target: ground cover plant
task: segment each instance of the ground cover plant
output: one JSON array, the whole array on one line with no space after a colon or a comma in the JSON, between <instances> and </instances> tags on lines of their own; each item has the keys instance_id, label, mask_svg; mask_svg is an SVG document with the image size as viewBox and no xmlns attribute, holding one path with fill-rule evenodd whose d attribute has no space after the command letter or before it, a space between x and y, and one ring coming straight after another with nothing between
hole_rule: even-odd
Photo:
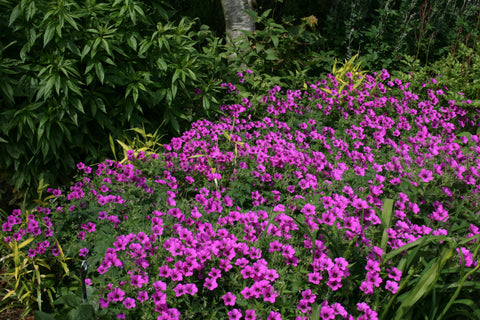
<instances>
[{"instance_id":1,"label":"ground cover plant","mask_svg":"<svg viewBox=\"0 0 480 320\"><path fill-rule=\"evenodd\" d=\"M344 74L349 84L342 84L333 76L308 83L300 90L274 87L261 99L254 99L255 75L248 70L239 74L239 83L226 83L221 86L232 95L232 102L221 107L225 115L217 122L203 120L192 123L192 128L165 145L162 153L129 152L122 162L107 160L95 166L78 163L80 174L76 183L68 189L45 189L54 197L34 211L15 210L2 225L2 246L11 253L2 258L17 286L36 294L19 297L13 290L8 294L45 311L36 313L42 319L62 319L80 314L97 319L375 319L408 319L479 318L478 283L480 160L479 115L465 112L470 100L447 100L447 89L437 87L435 78L419 87L391 78L387 70L374 74ZM89 263L86 271L87 297L83 305L78 272L85 262ZM63 276L49 282L46 276L55 270L64 270Z\"/></svg>"}]
</instances>

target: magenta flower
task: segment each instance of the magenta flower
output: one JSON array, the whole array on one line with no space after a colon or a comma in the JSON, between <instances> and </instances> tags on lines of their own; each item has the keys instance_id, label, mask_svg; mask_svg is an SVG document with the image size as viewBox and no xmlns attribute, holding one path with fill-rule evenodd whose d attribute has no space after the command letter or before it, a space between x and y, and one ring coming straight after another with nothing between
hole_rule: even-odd
<instances>
[{"instance_id":1,"label":"magenta flower","mask_svg":"<svg viewBox=\"0 0 480 320\"><path fill-rule=\"evenodd\" d=\"M320 316L322 320L330 320L335 319L335 312L333 308L327 305L323 305L320 312Z\"/></svg>"},{"instance_id":2,"label":"magenta flower","mask_svg":"<svg viewBox=\"0 0 480 320\"><path fill-rule=\"evenodd\" d=\"M123 301L124 306L128 309L135 308L136 304L135 303L135 299L128 297Z\"/></svg>"},{"instance_id":3,"label":"magenta flower","mask_svg":"<svg viewBox=\"0 0 480 320\"><path fill-rule=\"evenodd\" d=\"M227 312L228 317L229 315L229 320L240 320L242 316L242 312L238 309L234 308L236 309L230 310L232 311Z\"/></svg>"},{"instance_id":4,"label":"magenta flower","mask_svg":"<svg viewBox=\"0 0 480 320\"><path fill-rule=\"evenodd\" d=\"M369 295L373 293L374 292L373 283L369 281L363 281L360 286L360 290L364 292L365 294Z\"/></svg>"},{"instance_id":5,"label":"magenta flower","mask_svg":"<svg viewBox=\"0 0 480 320\"><path fill-rule=\"evenodd\" d=\"M270 312L270 313L268 317L267 316L267 320L282 320L281 315L279 312L271 311Z\"/></svg>"},{"instance_id":6,"label":"magenta flower","mask_svg":"<svg viewBox=\"0 0 480 320\"><path fill-rule=\"evenodd\" d=\"M79 256L84 257L89 253L89 250L88 249L84 247L85 248L81 248L79 251Z\"/></svg>"},{"instance_id":7,"label":"magenta flower","mask_svg":"<svg viewBox=\"0 0 480 320\"><path fill-rule=\"evenodd\" d=\"M420 177L422 181L426 183L432 180L433 180L433 175L432 171L424 169L421 169L421 170L418 176Z\"/></svg>"},{"instance_id":8,"label":"magenta flower","mask_svg":"<svg viewBox=\"0 0 480 320\"><path fill-rule=\"evenodd\" d=\"M205 287L211 291L218 287L218 285L216 281L216 279L209 278L205 278L204 287Z\"/></svg>"},{"instance_id":9,"label":"magenta flower","mask_svg":"<svg viewBox=\"0 0 480 320\"><path fill-rule=\"evenodd\" d=\"M231 293L232 292L227 292L227 294L226 294L221 297L224 301L224 304L227 305L234 306L235 304L236 296Z\"/></svg>"},{"instance_id":10,"label":"magenta flower","mask_svg":"<svg viewBox=\"0 0 480 320\"><path fill-rule=\"evenodd\" d=\"M322 279L322 277L319 272L308 273L308 278L309 282L313 283L318 285Z\"/></svg>"},{"instance_id":11,"label":"magenta flower","mask_svg":"<svg viewBox=\"0 0 480 320\"><path fill-rule=\"evenodd\" d=\"M107 294L107 299L108 297L109 301L119 301L117 302L123 301L125 294L125 292L119 288L116 288Z\"/></svg>"},{"instance_id":12,"label":"magenta flower","mask_svg":"<svg viewBox=\"0 0 480 320\"><path fill-rule=\"evenodd\" d=\"M137 300L143 303L144 302L148 300L148 293L145 291L141 291L138 293Z\"/></svg>"},{"instance_id":13,"label":"magenta flower","mask_svg":"<svg viewBox=\"0 0 480 320\"><path fill-rule=\"evenodd\" d=\"M394 294L396 293L399 287L398 283L394 281L388 280L386 282L385 288Z\"/></svg>"},{"instance_id":14,"label":"magenta flower","mask_svg":"<svg viewBox=\"0 0 480 320\"><path fill-rule=\"evenodd\" d=\"M402 271L396 268L397 267L393 267L389 269L387 269L388 273L388 277L396 281L400 281L402 275Z\"/></svg>"},{"instance_id":15,"label":"magenta flower","mask_svg":"<svg viewBox=\"0 0 480 320\"><path fill-rule=\"evenodd\" d=\"M256 320L257 318L255 312L255 310L253 309L249 309L245 311L245 320Z\"/></svg>"}]
</instances>

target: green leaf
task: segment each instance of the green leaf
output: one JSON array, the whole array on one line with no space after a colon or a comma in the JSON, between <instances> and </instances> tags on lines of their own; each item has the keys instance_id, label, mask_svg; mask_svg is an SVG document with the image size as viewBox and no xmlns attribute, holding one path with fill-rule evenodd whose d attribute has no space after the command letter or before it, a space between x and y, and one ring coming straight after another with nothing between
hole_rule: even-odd
<instances>
[{"instance_id":1,"label":"green leaf","mask_svg":"<svg viewBox=\"0 0 480 320\"><path fill-rule=\"evenodd\" d=\"M115 147L115 145L112 137L110 133L109 136L109 141L111 150L114 156L114 159L117 160L116 152Z\"/></svg>"},{"instance_id":2,"label":"green leaf","mask_svg":"<svg viewBox=\"0 0 480 320\"><path fill-rule=\"evenodd\" d=\"M176 133L179 134L180 132L180 127L177 119L175 115L171 114L170 119L171 124Z\"/></svg>"},{"instance_id":3,"label":"green leaf","mask_svg":"<svg viewBox=\"0 0 480 320\"><path fill-rule=\"evenodd\" d=\"M277 48L279 43L279 38L277 36L273 36L271 37L272 43L273 43L275 48Z\"/></svg>"},{"instance_id":4,"label":"green leaf","mask_svg":"<svg viewBox=\"0 0 480 320\"><path fill-rule=\"evenodd\" d=\"M54 302L55 305L59 305L64 304L71 307L75 307L79 306L82 302L82 299L78 296L72 293L68 294L63 295L56 300Z\"/></svg>"},{"instance_id":5,"label":"green leaf","mask_svg":"<svg viewBox=\"0 0 480 320\"><path fill-rule=\"evenodd\" d=\"M79 111L84 114L85 112L83 106L83 105L80 99L75 99L77 98L73 99L72 100L72 105Z\"/></svg>"},{"instance_id":6,"label":"green leaf","mask_svg":"<svg viewBox=\"0 0 480 320\"><path fill-rule=\"evenodd\" d=\"M28 28L27 35L28 39L28 43L30 47L33 47L37 38L36 30L34 28L30 28L29 30Z\"/></svg>"},{"instance_id":7,"label":"green leaf","mask_svg":"<svg viewBox=\"0 0 480 320\"><path fill-rule=\"evenodd\" d=\"M40 139L43 135L45 128L45 123L50 119L46 116L43 116L41 120L40 121L37 131L37 141L41 140Z\"/></svg>"},{"instance_id":8,"label":"green leaf","mask_svg":"<svg viewBox=\"0 0 480 320\"><path fill-rule=\"evenodd\" d=\"M64 17L65 19L75 30L79 31L78 25L77 25L75 21L72 17L71 15L67 14L64 13Z\"/></svg>"},{"instance_id":9,"label":"green leaf","mask_svg":"<svg viewBox=\"0 0 480 320\"><path fill-rule=\"evenodd\" d=\"M49 24L45 31L44 36L43 43L43 47L45 48L47 44L51 41L55 33L55 27L51 24Z\"/></svg>"},{"instance_id":10,"label":"green leaf","mask_svg":"<svg viewBox=\"0 0 480 320\"><path fill-rule=\"evenodd\" d=\"M158 58L156 61L156 63L159 69L163 71L165 71L169 68L168 67L166 63L162 58Z\"/></svg>"},{"instance_id":11,"label":"green leaf","mask_svg":"<svg viewBox=\"0 0 480 320\"><path fill-rule=\"evenodd\" d=\"M81 54L81 60L83 60L86 55L90 52L91 48L91 47L88 42L84 47Z\"/></svg>"},{"instance_id":12,"label":"green leaf","mask_svg":"<svg viewBox=\"0 0 480 320\"><path fill-rule=\"evenodd\" d=\"M140 48L138 52L139 56L141 56L146 52L147 52L150 47L152 44L152 42L148 40L145 39L140 42Z\"/></svg>"},{"instance_id":13,"label":"green leaf","mask_svg":"<svg viewBox=\"0 0 480 320\"><path fill-rule=\"evenodd\" d=\"M137 50L137 41L134 35L131 35L131 36L127 38L127 43L130 47L131 48L135 51Z\"/></svg>"},{"instance_id":14,"label":"green leaf","mask_svg":"<svg viewBox=\"0 0 480 320\"><path fill-rule=\"evenodd\" d=\"M26 9L25 16L27 21L31 20L37 11L36 6L34 1L31 1Z\"/></svg>"},{"instance_id":15,"label":"green leaf","mask_svg":"<svg viewBox=\"0 0 480 320\"><path fill-rule=\"evenodd\" d=\"M11 26L15 21L18 17L20 15L21 11L20 3L18 3L14 8L11 13L10 16L9 22L9 26Z\"/></svg>"},{"instance_id":16,"label":"green leaf","mask_svg":"<svg viewBox=\"0 0 480 320\"><path fill-rule=\"evenodd\" d=\"M34 319L37 320L55 320L55 318L54 316L41 311L35 311L34 314Z\"/></svg>"},{"instance_id":17,"label":"green leaf","mask_svg":"<svg viewBox=\"0 0 480 320\"><path fill-rule=\"evenodd\" d=\"M380 248L385 252L387 243L388 241L388 235L386 231L390 227L393 216L393 210L394 200L392 199L386 199L383 203L382 215L381 218L383 227L383 231Z\"/></svg>"},{"instance_id":18,"label":"green leaf","mask_svg":"<svg viewBox=\"0 0 480 320\"><path fill-rule=\"evenodd\" d=\"M431 261L420 275L420 277L414 288L409 291L406 295L401 304L396 314L395 320L402 320L407 312L423 297L427 295L436 283L440 274L440 273L448 259L453 255L455 249L451 248L444 248L442 252L438 258L435 258Z\"/></svg>"},{"instance_id":19,"label":"green leaf","mask_svg":"<svg viewBox=\"0 0 480 320\"><path fill-rule=\"evenodd\" d=\"M172 78L172 84L176 82L176 81L180 76L183 72L181 69L176 69L174 74Z\"/></svg>"},{"instance_id":20,"label":"green leaf","mask_svg":"<svg viewBox=\"0 0 480 320\"><path fill-rule=\"evenodd\" d=\"M102 84L104 83L104 79L105 75L104 69L102 64L99 60L95 65L95 70L98 78Z\"/></svg>"},{"instance_id":21,"label":"green leaf","mask_svg":"<svg viewBox=\"0 0 480 320\"><path fill-rule=\"evenodd\" d=\"M96 101L96 105L103 113L107 113L105 104L103 100L103 99L97 97L95 100Z\"/></svg>"},{"instance_id":22,"label":"green leaf","mask_svg":"<svg viewBox=\"0 0 480 320\"><path fill-rule=\"evenodd\" d=\"M15 103L14 98L14 92L13 88L9 83L5 83L1 88L3 92L9 101L9 102L13 104Z\"/></svg>"},{"instance_id":23,"label":"green leaf","mask_svg":"<svg viewBox=\"0 0 480 320\"><path fill-rule=\"evenodd\" d=\"M268 60L277 60L279 59L278 56L277 56L272 48L269 49L265 51L267 55L266 58Z\"/></svg>"},{"instance_id":24,"label":"green leaf","mask_svg":"<svg viewBox=\"0 0 480 320\"><path fill-rule=\"evenodd\" d=\"M186 68L185 70L186 74L187 72L189 76L192 80L197 81L197 77L194 72L190 69Z\"/></svg>"},{"instance_id":25,"label":"green leaf","mask_svg":"<svg viewBox=\"0 0 480 320\"><path fill-rule=\"evenodd\" d=\"M81 319L84 320L94 320L95 318L95 312L93 306L91 305L85 304L87 305L80 305L76 308L70 311L68 315L68 319L75 320Z\"/></svg>"},{"instance_id":26,"label":"green leaf","mask_svg":"<svg viewBox=\"0 0 480 320\"><path fill-rule=\"evenodd\" d=\"M107 53L108 53L111 57L112 53L110 49L110 47L107 41L108 40L102 39L101 43L103 48L104 48Z\"/></svg>"}]
</instances>

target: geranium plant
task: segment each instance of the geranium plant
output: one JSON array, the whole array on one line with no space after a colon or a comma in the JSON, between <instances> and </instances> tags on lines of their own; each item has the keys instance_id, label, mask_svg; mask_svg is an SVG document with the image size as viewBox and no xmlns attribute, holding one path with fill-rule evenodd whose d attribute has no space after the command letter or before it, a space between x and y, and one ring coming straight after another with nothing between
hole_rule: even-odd
<instances>
[{"instance_id":1,"label":"geranium plant","mask_svg":"<svg viewBox=\"0 0 480 320\"><path fill-rule=\"evenodd\" d=\"M221 106L225 115L218 122L198 121L180 137L172 139L160 154L129 151L124 164L108 160L95 166L77 165L82 173L77 183L58 197L52 211L38 210L52 217L56 235L78 267L86 259L93 270L88 275L87 284L99 291L95 305L98 318L153 319L438 319L460 314L472 317L480 311L475 304L478 275L480 165L480 137L476 135L477 121L467 117L462 105L470 102L443 101L445 93L442 89L413 88L383 71L366 77L358 88L353 80L340 91L334 76L310 84L306 90L286 90L276 87L258 101L252 101L232 83L223 86L239 99L238 103ZM255 75L245 72L241 80ZM14 232L14 225L3 233Z\"/></svg>"}]
</instances>

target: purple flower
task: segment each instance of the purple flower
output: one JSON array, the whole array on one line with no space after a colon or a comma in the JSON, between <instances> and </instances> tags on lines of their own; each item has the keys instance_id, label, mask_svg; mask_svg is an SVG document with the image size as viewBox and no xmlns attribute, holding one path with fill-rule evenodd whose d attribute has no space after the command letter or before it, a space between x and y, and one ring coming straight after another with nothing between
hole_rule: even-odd
<instances>
[{"instance_id":1,"label":"purple flower","mask_svg":"<svg viewBox=\"0 0 480 320\"><path fill-rule=\"evenodd\" d=\"M236 296L231 293L232 292L227 292L227 294L226 294L221 297L224 301L224 304L227 305L234 306L235 304Z\"/></svg>"},{"instance_id":2,"label":"purple flower","mask_svg":"<svg viewBox=\"0 0 480 320\"><path fill-rule=\"evenodd\" d=\"M79 251L79 256L84 257L89 253L89 251L85 246L83 249L82 247Z\"/></svg>"},{"instance_id":3,"label":"purple flower","mask_svg":"<svg viewBox=\"0 0 480 320\"><path fill-rule=\"evenodd\" d=\"M240 320L242 316L242 312L238 309L234 308L236 309L230 310L232 311L227 312L228 317L229 315L229 320Z\"/></svg>"},{"instance_id":4,"label":"purple flower","mask_svg":"<svg viewBox=\"0 0 480 320\"><path fill-rule=\"evenodd\" d=\"M424 169L421 169L421 170L418 176L420 177L422 181L426 183L432 180L433 180L433 175L432 171Z\"/></svg>"},{"instance_id":5,"label":"purple flower","mask_svg":"<svg viewBox=\"0 0 480 320\"><path fill-rule=\"evenodd\" d=\"M271 311L270 312L270 313L268 317L267 316L267 320L282 320L281 315L279 312Z\"/></svg>"},{"instance_id":6,"label":"purple flower","mask_svg":"<svg viewBox=\"0 0 480 320\"><path fill-rule=\"evenodd\" d=\"M128 297L123 301L124 306L128 309L135 308L136 304L135 303L135 299Z\"/></svg>"},{"instance_id":7,"label":"purple flower","mask_svg":"<svg viewBox=\"0 0 480 320\"><path fill-rule=\"evenodd\" d=\"M256 318L255 310L251 309L247 309L249 310L246 310L245 315L245 320L256 320L257 316Z\"/></svg>"},{"instance_id":8,"label":"purple flower","mask_svg":"<svg viewBox=\"0 0 480 320\"><path fill-rule=\"evenodd\" d=\"M148 293L145 291L141 291L138 293L137 300L143 303L144 302L148 300Z\"/></svg>"},{"instance_id":9,"label":"purple flower","mask_svg":"<svg viewBox=\"0 0 480 320\"><path fill-rule=\"evenodd\" d=\"M108 301L123 301L125 294L125 292L119 288L116 288L107 294Z\"/></svg>"},{"instance_id":10,"label":"purple flower","mask_svg":"<svg viewBox=\"0 0 480 320\"><path fill-rule=\"evenodd\" d=\"M320 312L320 316L322 320L328 320L335 319L335 313L334 309L327 305L323 305Z\"/></svg>"},{"instance_id":11,"label":"purple flower","mask_svg":"<svg viewBox=\"0 0 480 320\"><path fill-rule=\"evenodd\" d=\"M398 283L390 280L387 280L386 283L385 288L394 294L397 292L399 286Z\"/></svg>"},{"instance_id":12,"label":"purple flower","mask_svg":"<svg viewBox=\"0 0 480 320\"><path fill-rule=\"evenodd\" d=\"M397 267L394 267L387 269L388 273L388 277L396 281L400 281L402 275L402 271L396 268Z\"/></svg>"}]
</instances>

